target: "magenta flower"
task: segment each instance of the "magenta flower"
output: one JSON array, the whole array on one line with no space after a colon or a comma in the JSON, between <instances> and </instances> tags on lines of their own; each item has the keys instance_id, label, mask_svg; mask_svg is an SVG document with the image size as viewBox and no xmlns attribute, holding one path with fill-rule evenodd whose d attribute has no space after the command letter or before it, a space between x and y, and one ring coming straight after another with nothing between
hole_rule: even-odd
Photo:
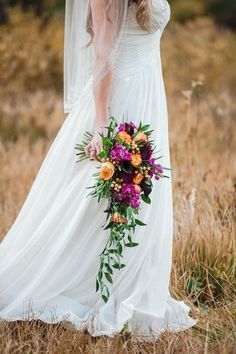
<instances>
[{"instance_id":1,"label":"magenta flower","mask_svg":"<svg viewBox=\"0 0 236 354\"><path fill-rule=\"evenodd\" d=\"M120 124L118 128L118 132L126 131L128 134L132 135L134 134L134 130L137 129L137 125L136 127L135 123L131 122L127 123L120 123Z\"/></svg>"},{"instance_id":2,"label":"magenta flower","mask_svg":"<svg viewBox=\"0 0 236 354\"><path fill-rule=\"evenodd\" d=\"M141 201L141 193L140 191L136 189L134 185L130 183L126 184L123 184L121 191L119 194L115 195L115 200L121 202L123 202L127 204L133 208L139 208Z\"/></svg>"},{"instance_id":3,"label":"magenta flower","mask_svg":"<svg viewBox=\"0 0 236 354\"><path fill-rule=\"evenodd\" d=\"M118 132L126 131L126 124L125 123L121 123L118 128Z\"/></svg>"},{"instance_id":4,"label":"magenta flower","mask_svg":"<svg viewBox=\"0 0 236 354\"><path fill-rule=\"evenodd\" d=\"M152 164L150 171L149 169L149 173L150 177L154 177L152 176L156 175L155 178L156 179L158 180L159 179L158 175L163 174L164 171L163 168L160 164L157 164L155 163L156 159L152 157L148 159L148 161L151 166Z\"/></svg>"},{"instance_id":5,"label":"magenta flower","mask_svg":"<svg viewBox=\"0 0 236 354\"><path fill-rule=\"evenodd\" d=\"M136 196L136 197L131 198L129 204L132 208L139 208L140 206L141 200L140 196Z\"/></svg>"},{"instance_id":6,"label":"magenta flower","mask_svg":"<svg viewBox=\"0 0 236 354\"><path fill-rule=\"evenodd\" d=\"M164 171L161 165L159 163L158 165L157 163L156 168L157 173L162 174L163 174Z\"/></svg>"},{"instance_id":7,"label":"magenta flower","mask_svg":"<svg viewBox=\"0 0 236 354\"><path fill-rule=\"evenodd\" d=\"M152 157L150 157L148 161L150 164L154 165L155 163L155 161L156 159Z\"/></svg>"},{"instance_id":8,"label":"magenta flower","mask_svg":"<svg viewBox=\"0 0 236 354\"><path fill-rule=\"evenodd\" d=\"M116 161L117 162L126 161L131 159L131 154L127 149L127 148L123 146L116 143L114 147L110 152L110 157L111 159Z\"/></svg>"},{"instance_id":9,"label":"magenta flower","mask_svg":"<svg viewBox=\"0 0 236 354\"><path fill-rule=\"evenodd\" d=\"M138 208L140 205L141 199L141 195L140 191L136 189L134 185L131 183L127 184L123 184L121 191L121 195L123 196L123 201L124 201L129 205L134 208Z\"/></svg>"}]
</instances>

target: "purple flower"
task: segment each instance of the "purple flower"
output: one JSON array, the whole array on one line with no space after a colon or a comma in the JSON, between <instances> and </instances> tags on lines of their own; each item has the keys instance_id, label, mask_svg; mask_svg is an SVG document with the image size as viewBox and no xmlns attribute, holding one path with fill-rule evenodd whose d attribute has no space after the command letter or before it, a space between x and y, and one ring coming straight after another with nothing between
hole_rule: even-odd
<instances>
[{"instance_id":1,"label":"purple flower","mask_svg":"<svg viewBox=\"0 0 236 354\"><path fill-rule=\"evenodd\" d=\"M163 174L164 171L163 168L160 164L157 164L155 163L156 159L152 157L148 159L148 161L151 166L152 164L150 171L149 169L149 173L150 177L153 177L154 175L158 175ZM160 179L155 177L157 180Z\"/></svg>"},{"instance_id":2,"label":"purple flower","mask_svg":"<svg viewBox=\"0 0 236 354\"><path fill-rule=\"evenodd\" d=\"M161 165L159 163L158 165L157 163L156 168L157 173L162 174L163 174L164 171Z\"/></svg>"},{"instance_id":3,"label":"purple flower","mask_svg":"<svg viewBox=\"0 0 236 354\"><path fill-rule=\"evenodd\" d=\"M125 196L121 194L116 194L115 196L115 200L120 202L124 201L124 198Z\"/></svg>"},{"instance_id":4,"label":"purple flower","mask_svg":"<svg viewBox=\"0 0 236 354\"><path fill-rule=\"evenodd\" d=\"M135 197L131 198L130 203L129 201L129 205L133 208L139 208L140 206L141 201L140 196L139 197Z\"/></svg>"},{"instance_id":5,"label":"purple flower","mask_svg":"<svg viewBox=\"0 0 236 354\"><path fill-rule=\"evenodd\" d=\"M126 201L130 206L134 208L138 208L140 205L140 200L141 202L140 196L140 192L133 184L129 183L130 184L123 184L121 191L126 197Z\"/></svg>"},{"instance_id":6,"label":"purple flower","mask_svg":"<svg viewBox=\"0 0 236 354\"><path fill-rule=\"evenodd\" d=\"M125 123L121 123L118 128L118 132L126 131L126 124Z\"/></svg>"},{"instance_id":7,"label":"purple flower","mask_svg":"<svg viewBox=\"0 0 236 354\"><path fill-rule=\"evenodd\" d=\"M131 122L127 123L127 122L125 123L120 123L120 124L118 128L118 132L126 131L128 134L132 135L134 134L134 130L138 128L136 127L135 123Z\"/></svg>"},{"instance_id":8,"label":"purple flower","mask_svg":"<svg viewBox=\"0 0 236 354\"><path fill-rule=\"evenodd\" d=\"M155 165L155 161L156 159L152 157L150 157L148 161L149 163L153 165L154 163Z\"/></svg>"},{"instance_id":9,"label":"purple flower","mask_svg":"<svg viewBox=\"0 0 236 354\"><path fill-rule=\"evenodd\" d=\"M155 168L151 168L149 171L149 176L152 178L154 176L155 172Z\"/></svg>"},{"instance_id":10,"label":"purple flower","mask_svg":"<svg viewBox=\"0 0 236 354\"><path fill-rule=\"evenodd\" d=\"M137 126L135 124L135 122L134 124L131 120L130 125L133 129L137 129Z\"/></svg>"},{"instance_id":11,"label":"purple flower","mask_svg":"<svg viewBox=\"0 0 236 354\"><path fill-rule=\"evenodd\" d=\"M120 192L120 193L115 195L115 200L120 202L124 202L130 206L134 208L138 208L140 206L141 200L141 192L131 183L124 183Z\"/></svg>"},{"instance_id":12,"label":"purple flower","mask_svg":"<svg viewBox=\"0 0 236 354\"><path fill-rule=\"evenodd\" d=\"M121 191L123 194L129 194L129 195L135 192L135 188L133 184L129 183L130 184L123 184Z\"/></svg>"},{"instance_id":13,"label":"purple flower","mask_svg":"<svg viewBox=\"0 0 236 354\"><path fill-rule=\"evenodd\" d=\"M110 155L111 159L116 161L119 162L129 160L131 159L131 154L127 149L127 148L121 145L117 144L115 144L114 148L110 151Z\"/></svg>"}]
</instances>

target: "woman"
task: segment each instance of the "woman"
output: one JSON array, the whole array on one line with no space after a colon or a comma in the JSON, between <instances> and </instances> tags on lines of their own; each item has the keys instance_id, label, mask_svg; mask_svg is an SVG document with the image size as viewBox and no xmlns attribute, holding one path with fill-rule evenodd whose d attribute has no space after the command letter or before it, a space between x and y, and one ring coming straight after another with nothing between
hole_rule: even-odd
<instances>
[{"instance_id":1,"label":"woman","mask_svg":"<svg viewBox=\"0 0 236 354\"><path fill-rule=\"evenodd\" d=\"M169 19L170 9L166 0L136 0L130 1L110 0L68 0L66 7L65 56L65 109L69 114L46 157L23 207L16 220L0 247L0 319L16 320L33 318L52 323L64 320L73 322L77 329L88 329L92 336L104 335L112 336L122 330L126 323L130 331L137 332L141 335L157 335L164 330L177 331L189 328L196 323L188 316L189 308L183 303L172 299L168 291L171 266L172 240L172 207L171 180L163 180L155 185L152 196L152 205L143 205L140 213L147 226L136 230L135 237L140 246L125 253L124 261L127 266L115 274L109 301L104 303L96 292L94 284L98 266L98 256L105 244L107 235L102 229L105 205L98 204L94 199L88 198L86 188L94 182L92 175L99 163L97 156L101 149L100 133L108 123L108 107L114 117L121 120L123 116L135 122L143 121L150 124L154 130L153 137L163 156L162 165L169 166L168 124L165 93L162 76L159 44L163 30ZM94 133L91 143L85 148L89 159L76 166L74 156L74 145L82 140L83 133L89 130Z\"/></svg>"}]
</instances>

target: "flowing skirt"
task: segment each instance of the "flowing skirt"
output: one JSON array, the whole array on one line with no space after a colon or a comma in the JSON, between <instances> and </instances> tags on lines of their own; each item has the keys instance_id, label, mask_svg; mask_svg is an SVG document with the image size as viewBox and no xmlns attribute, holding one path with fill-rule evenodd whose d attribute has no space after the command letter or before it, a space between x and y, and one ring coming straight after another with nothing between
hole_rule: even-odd
<instances>
[{"instance_id":1,"label":"flowing skirt","mask_svg":"<svg viewBox=\"0 0 236 354\"><path fill-rule=\"evenodd\" d=\"M108 303L103 303L99 292L95 293L95 281L99 263L99 253L103 250L108 234L101 228L105 219L106 202L99 203L88 195L88 187L93 184L93 175L99 162L87 160L77 164L74 147L82 138L85 130L93 131L95 109L92 95L86 94L92 91L92 82L90 81L61 128L50 149L42 165L25 202L17 218L0 246L0 319L15 320L40 319L45 322L54 323L65 320L73 323L78 330L86 328L92 336L103 335L112 336L121 331L126 323L130 331L136 331L143 335L157 335L164 330L175 331L187 329L197 323L188 316L189 308L183 302L172 299L169 293L169 283L171 267L173 223L171 179L164 179L156 182L151 196L152 205L143 204L139 218L148 225L144 227L136 227L135 240L139 243L137 247L125 250L124 258L125 268L114 273L114 283L110 287L111 294ZM160 161L163 166L170 167L168 133L168 122L166 101L160 62L147 64L142 70L129 76L114 78L110 111L120 122L124 117L137 123L141 120L150 124L154 131L153 136L160 154L164 156Z\"/></svg>"}]
</instances>

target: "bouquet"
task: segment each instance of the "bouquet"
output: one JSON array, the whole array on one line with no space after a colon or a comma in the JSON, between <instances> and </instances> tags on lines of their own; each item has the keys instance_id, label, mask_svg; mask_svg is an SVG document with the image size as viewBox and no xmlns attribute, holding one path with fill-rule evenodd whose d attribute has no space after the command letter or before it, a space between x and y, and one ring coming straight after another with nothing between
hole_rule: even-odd
<instances>
[{"instance_id":1,"label":"bouquet","mask_svg":"<svg viewBox=\"0 0 236 354\"><path fill-rule=\"evenodd\" d=\"M132 122L123 122L119 124L112 115L109 120L109 125L106 134L101 133L102 145L102 150L97 156L101 160L101 164L97 167L99 171L94 174L95 179L94 185L89 187L90 191L89 195L98 199L98 203L101 199L107 200L108 205L105 211L106 215L106 221L103 226L104 230L109 230L109 236L104 249L100 255L100 261L98 273L96 279L96 292L100 289L103 301L107 302L109 297L109 283L113 283L113 278L114 270L119 270L126 267L122 260L125 247L135 247L139 245L134 239L134 233L137 226L145 226L146 224L137 218L142 201L150 205L151 201L150 196L153 186L153 180L158 180L169 176L164 175L164 170L169 170L168 168L164 168L156 161L162 157L155 157L155 146L151 136L150 125L141 123L137 126ZM93 137L91 133L85 132L83 141L75 147L78 151L79 161L86 159L85 148L89 143Z\"/></svg>"}]
</instances>

